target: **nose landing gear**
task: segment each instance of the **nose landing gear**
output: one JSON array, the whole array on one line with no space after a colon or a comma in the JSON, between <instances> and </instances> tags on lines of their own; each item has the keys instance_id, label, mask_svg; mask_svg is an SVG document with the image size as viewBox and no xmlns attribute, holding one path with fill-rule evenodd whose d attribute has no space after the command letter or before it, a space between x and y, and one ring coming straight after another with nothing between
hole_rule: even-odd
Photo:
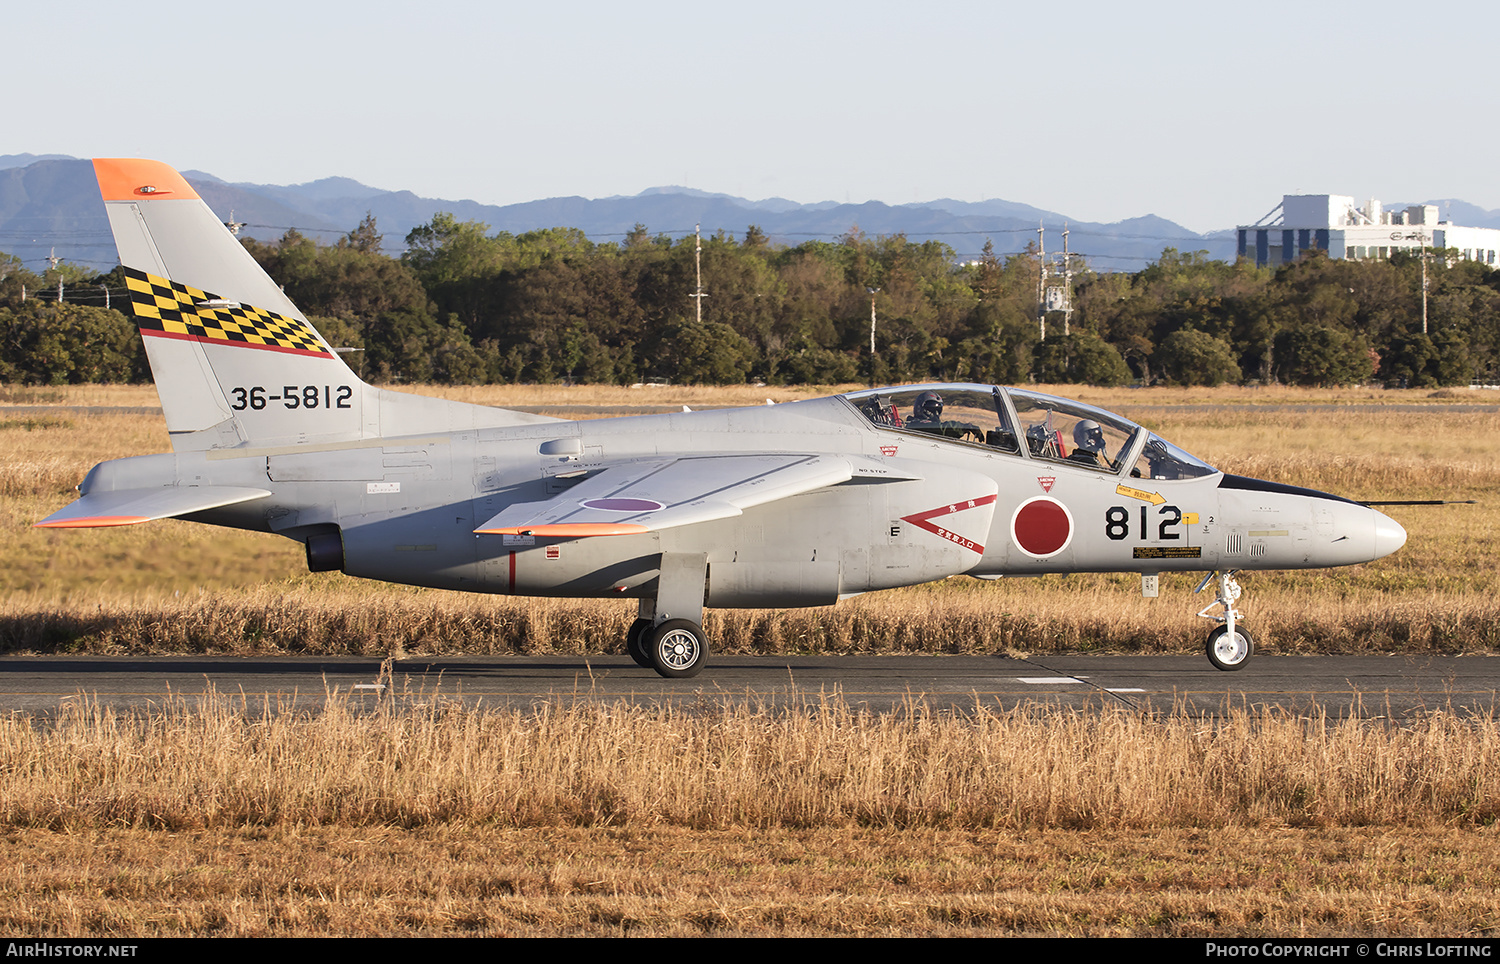
<instances>
[{"instance_id":1,"label":"nose landing gear","mask_svg":"<svg viewBox=\"0 0 1500 964\"><path fill-rule=\"evenodd\" d=\"M1212 581L1217 581L1216 600L1197 614L1220 624L1209 633L1206 642L1206 655L1213 666L1222 671L1235 671L1241 669L1253 655L1254 647L1252 636L1237 621L1244 615L1233 607L1243 592L1234 577L1238 570L1210 571L1199 584L1194 593L1202 592ZM1223 613L1215 614L1210 611L1219 606L1223 606Z\"/></svg>"}]
</instances>

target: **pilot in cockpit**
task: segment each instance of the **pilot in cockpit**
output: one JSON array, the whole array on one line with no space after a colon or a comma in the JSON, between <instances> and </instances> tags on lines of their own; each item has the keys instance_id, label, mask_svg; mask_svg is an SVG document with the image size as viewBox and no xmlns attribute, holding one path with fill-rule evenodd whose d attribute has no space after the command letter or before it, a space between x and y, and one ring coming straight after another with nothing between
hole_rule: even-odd
<instances>
[{"instance_id":1,"label":"pilot in cockpit","mask_svg":"<svg viewBox=\"0 0 1500 964\"><path fill-rule=\"evenodd\" d=\"M1114 470L1115 466L1109 461L1105 438L1101 426L1094 420L1086 419L1078 422L1073 428L1074 450L1068 455L1067 460L1091 467L1096 467Z\"/></svg>"},{"instance_id":2,"label":"pilot in cockpit","mask_svg":"<svg viewBox=\"0 0 1500 964\"><path fill-rule=\"evenodd\" d=\"M950 420L945 421L942 417L944 404L940 394L930 391L924 391L914 399L912 413L905 423L906 428L956 439L971 438L976 441L983 441L986 435L979 427L970 423Z\"/></svg>"}]
</instances>

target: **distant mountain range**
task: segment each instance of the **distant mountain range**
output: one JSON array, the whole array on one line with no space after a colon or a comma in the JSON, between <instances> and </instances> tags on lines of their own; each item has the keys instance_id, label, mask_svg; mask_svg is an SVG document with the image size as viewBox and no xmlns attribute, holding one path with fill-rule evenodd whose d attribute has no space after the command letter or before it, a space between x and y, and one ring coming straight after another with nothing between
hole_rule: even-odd
<instances>
[{"instance_id":1,"label":"distant mountain range","mask_svg":"<svg viewBox=\"0 0 1500 964\"><path fill-rule=\"evenodd\" d=\"M367 213L375 215L387 254L400 255L408 232L441 211L517 234L549 227L577 227L596 242L618 241L639 222L651 233L681 237L700 223L706 237L720 230L739 238L754 223L775 242L794 245L810 240L835 240L856 227L869 236L904 234L913 241L939 240L951 246L961 260L978 258L987 239L999 254L1020 252L1036 240L1038 221L1045 223L1045 249L1060 252L1064 223L1069 229L1069 250L1084 255L1095 271L1137 271L1165 249L1206 250L1211 258L1234 258L1234 230L1199 234L1154 214L1104 225L998 198L977 203L944 199L908 204L818 202L803 204L780 198L756 201L681 187L653 187L631 197L561 197L502 206L421 197L409 191L387 191L338 176L292 186L229 183L203 171L182 172L221 219L245 222L245 235L271 241L292 228L328 244L357 226ZM33 270L42 270L52 249L62 260L107 270L117 259L89 161L59 155L0 155L0 251L20 257ZM1455 200L1439 202L1444 216L1463 224L1500 227L1500 214Z\"/></svg>"}]
</instances>

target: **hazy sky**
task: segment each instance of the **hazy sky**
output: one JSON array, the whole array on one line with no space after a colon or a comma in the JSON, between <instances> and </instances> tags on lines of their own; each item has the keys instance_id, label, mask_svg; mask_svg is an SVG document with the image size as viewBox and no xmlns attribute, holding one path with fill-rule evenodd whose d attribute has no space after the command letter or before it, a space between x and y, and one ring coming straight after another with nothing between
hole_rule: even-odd
<instances>
[{"instance_id":1,"label":"hazy sky","mask_svg":"<svg viewBox=\"0 0 1500 964\"><path fill-rule=\"evenodd\" d=\"M1401 202L1453 197L1500 209L1494 107L1500 87L1494 56L1500 8L1492 3L1413 4L1410 0L1252 5L1152 0L1066 3L836 2L766 0L734 6L710 2L369 2L88 2L11 4L4 19L10 112L0 152L152 157L234 181L296 183L342 174L376 187L499 204L563 195L602 197L672 183L748 197L901 203L940 198L1017 200L1082 220L1113 221L1153 212L1201 232L1256 221L1289 193L1336 193Z\"/></svg>"}]
</instances>

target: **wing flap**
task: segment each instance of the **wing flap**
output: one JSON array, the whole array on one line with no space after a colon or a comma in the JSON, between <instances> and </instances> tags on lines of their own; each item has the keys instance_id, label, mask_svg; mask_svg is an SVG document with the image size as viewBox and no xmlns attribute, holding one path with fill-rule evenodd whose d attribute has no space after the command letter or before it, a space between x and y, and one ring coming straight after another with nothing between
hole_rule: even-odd
<instances>
[{"instance_id":1,"label":"wing flap","mask_svg":"<svg viewBox=\"0 0 1500 964\"><path fill-rule=\"evenodd\" d=\"M763 456L719 456L640 462L611 467L548 502L510 505L474 531L489 534L521 534L573 538L650 532L737 516L745 509L846 481L853 475L853 467L843 458L808 455L767 455Z\"/></svg>"},{"instance_id":2,"label":"wing flap","mask_svg":"<svg viewBox=\"0 0 1500 964\"><path fill-rule=\"evenodd\" d=\"M246 487L217 486L171 487L119 490L86 494L34 526L52 528L80 528L128 525L179 516L270 496L270 490Z\"/></svg>"}]
</instances>

